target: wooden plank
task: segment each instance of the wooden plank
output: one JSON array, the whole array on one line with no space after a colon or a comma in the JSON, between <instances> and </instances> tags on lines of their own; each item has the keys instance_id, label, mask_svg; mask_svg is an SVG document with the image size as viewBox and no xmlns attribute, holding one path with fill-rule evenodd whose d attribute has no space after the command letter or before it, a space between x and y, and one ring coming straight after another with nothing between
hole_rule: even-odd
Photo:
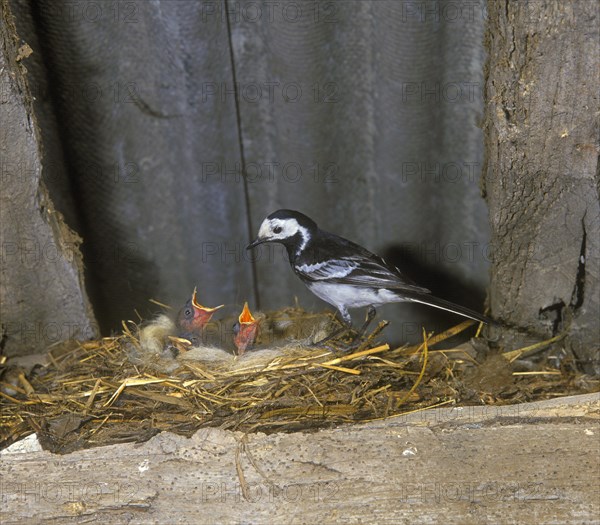
<instances>
[{"instance_id":1,"label":"wooden plank","mask_svg":"<svg viewBox=\"0 0 600 525\"><path fill-rule=\"evenodd\" d=\"M127 444L80 451L64 457L44 452L0 453L2 523L79 523L89 521L108 523L257 523L505 523L596 523L600 512L598 473L600 422L600 396L595 394L513 406L442 408L362 425L351 425L314 433L243 435L215 429L203 429L189 439L164 432L142 445Z\"/></svg>"}]
</instances>

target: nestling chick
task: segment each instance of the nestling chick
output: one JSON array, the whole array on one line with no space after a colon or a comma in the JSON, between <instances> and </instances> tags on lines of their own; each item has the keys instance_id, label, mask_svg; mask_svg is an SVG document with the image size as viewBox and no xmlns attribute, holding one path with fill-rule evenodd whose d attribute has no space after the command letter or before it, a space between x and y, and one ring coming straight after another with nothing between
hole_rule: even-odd
<instances>
[{"instance_id":1,"label":"nestling chick","mask_svg":"<svg viewBox=\"0 0 600 525\"><path fill-rule=\"evenodd\" d=\"M243 355L245 351L253 346L259 334L259 323L250 312L247 301L245 303L243 309L236 322L233 329L234 335L233 339L237 350L237 355Z\"/></svg>"},{"instance_id":2,"label":"nestling chick","mask_svg":"<svg viewBox=\"0 0 600 525\"><path fill-rule=\"evenodd\" d=\"M289 307L281 310L266 313L269 326L269 331L272 335L273 341L278 341L283 344L296 343L310 345L320 340L326 336L334 321L327 313L311 313L298 308Z\"/></svg>"},{"instance_id":3,"label":"nestling chick","mask_svg":"<svg viewBox=\"0 0 600 525\"><path fill-rule=\"evenodd\" d=\"M179 332L179 336L193 341L201 336L203 329L210 321L215 312L225 305L222 305L211 308L203 306L197 301L197 291L195 287L192 297L188 300L183 308L179 311L176 322Z\"/></svg>"},{"instance_id":4,"label":"nestling chick","mask_svg":"<svg viewBox=\"0 0 600 525\"><path fill-rule=\"evenodd\" d=\"M303 355L303 347L321 339L327 332L333 318L328 314L314 314L305 312L297 307L265 313L259 312L251 313L246 303L242 311L234 325L232 317L210 322L204 329L202 339L203 344L192 348L178 356L179 360L190 363L201 363L217 369L241 370L262 369L275 359L290 358L296 355Z\"/></svg>"},{"instance_id":5,"label":"nestling chick","mask_svg":"<svg viewBox=\"0 0 600 525\"><path fill-rule=\"evenodd\" d=\"M180 346L191 346L190 343L197 344L202 339L202 334L213 315L222 305L212 308L206 307L200 304L197 299L197 291L195 287L191 297L179 312L175 320L169 315L162 314L142 326L139 331L140 347L144 354L166 357L172 356L173 345L175 345L175 352L181 350Z\"/></svg>"}]
</instances>

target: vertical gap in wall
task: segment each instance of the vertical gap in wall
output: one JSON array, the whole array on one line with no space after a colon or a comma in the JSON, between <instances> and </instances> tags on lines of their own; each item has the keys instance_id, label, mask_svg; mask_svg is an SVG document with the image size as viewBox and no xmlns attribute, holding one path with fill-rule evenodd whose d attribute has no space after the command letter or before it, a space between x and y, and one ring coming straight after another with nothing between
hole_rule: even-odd
<instances>
[{"instance_id":1,"label":"vertical gap in wall","mask_svg":"<svg viewBox=\"0 0 600 525\"><path fill-rule=\"evenodd\" d=\"M227 27L230 58L230 63L234 88L234 94L237 132L241 163L242 175L244 187L244 196L245 200L248 241L252 241L254 230L252 223L249 190L246 175L246 168L244 148L242 134L242 130L241 115L237 80L232 35L231 24L227 0L223 0ZM256 309L260 308L260 300L258 290L258 283L256 263L254 259L251 260L252 276L252 283Z\"/></svg>"}]
</instances>

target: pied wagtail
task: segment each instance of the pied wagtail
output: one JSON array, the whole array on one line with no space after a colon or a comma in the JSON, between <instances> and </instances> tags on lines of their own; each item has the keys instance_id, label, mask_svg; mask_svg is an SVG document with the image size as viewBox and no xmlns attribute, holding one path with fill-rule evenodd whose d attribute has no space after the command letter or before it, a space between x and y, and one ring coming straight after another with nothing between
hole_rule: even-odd
<instances>
[{"instance_id":1,"label":"pied wagtail","mask_svg":"<svg viewBox=\"0 0 600 525\"><path fill-rule=\"evenodd\" d=\"M395 302L413 302L422 303L482 322L496 324L493 320L469 309L431 295L429 290L413 283L396 268L387 264L383 259L359 245L337 235L321 230L313 220L300 212L282 209L270 214L261 224L257 237L246 249L251 249L263 243L274 242L283 244L287 250L290 263L295 273L315 295L337 308L346 324L350 327L352 322L348 309L369 306L368 321L375 315L375 306Z\"/></svg>"}]
</instances>

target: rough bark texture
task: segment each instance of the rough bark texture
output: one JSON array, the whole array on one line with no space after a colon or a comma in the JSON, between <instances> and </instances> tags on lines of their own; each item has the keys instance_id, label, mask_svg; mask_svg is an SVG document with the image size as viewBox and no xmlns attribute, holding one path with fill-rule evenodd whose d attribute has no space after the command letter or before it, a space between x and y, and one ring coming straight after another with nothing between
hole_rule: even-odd
<instances>
[{"instance_id":1,"label":"rough bark texture","mask_svg":"<svg viewBox=\"0 0 600 525\"><path fill-rule=\"evenodd\" d=\"M599 515L598 482L600 401L597 394L522 405L439 409L364 425L355 425L313 433L243 435L216 429L201 430L190 439L164 433L141 445L129 444L86 450L60 457L43 451L23 453L4 451L0 453L1 523L121 523L140 524L257 523L334 523L517 524L596 523Z\"/></svg>"},{"instance_id":2,"label":"rough bark texture","mask_svg":"<svg viewBox=\"0 0 600 525\"><path fill-rule=\"evenodd\" d=\"M93 314L82 285L82 260L79 250L80 238L65 225L60 214L54 209L45 187L40 180L41 168L41 154L39 136L23 64L27 54L26 47L21 50L7 4L1 0L0 48L0 160L2 183L0 195L0 244L1 248L0 283L1 349L7 355L24 354L43 350L51 344L71 337L88 338L96 336L97 332Z\"/></svg>"},{"instance_id":3,"label":"rough bark texture","mask_svg":"<svg viewBox=\"0 0 600 525\"><path fill-rule=\"evenodd\" d=\"M598 115L599 71L599 3L582 0L571 2L520 2L491 0L487 41L489 56L486 83L486 152L485 189L490 210L494 254L490 297L493 315L549 336L566 332L565 344L588 370L599 372L600 314L600 224ZM509 346L519 344L506 335L503 342Z\"/></svg>"}]
</instances>

